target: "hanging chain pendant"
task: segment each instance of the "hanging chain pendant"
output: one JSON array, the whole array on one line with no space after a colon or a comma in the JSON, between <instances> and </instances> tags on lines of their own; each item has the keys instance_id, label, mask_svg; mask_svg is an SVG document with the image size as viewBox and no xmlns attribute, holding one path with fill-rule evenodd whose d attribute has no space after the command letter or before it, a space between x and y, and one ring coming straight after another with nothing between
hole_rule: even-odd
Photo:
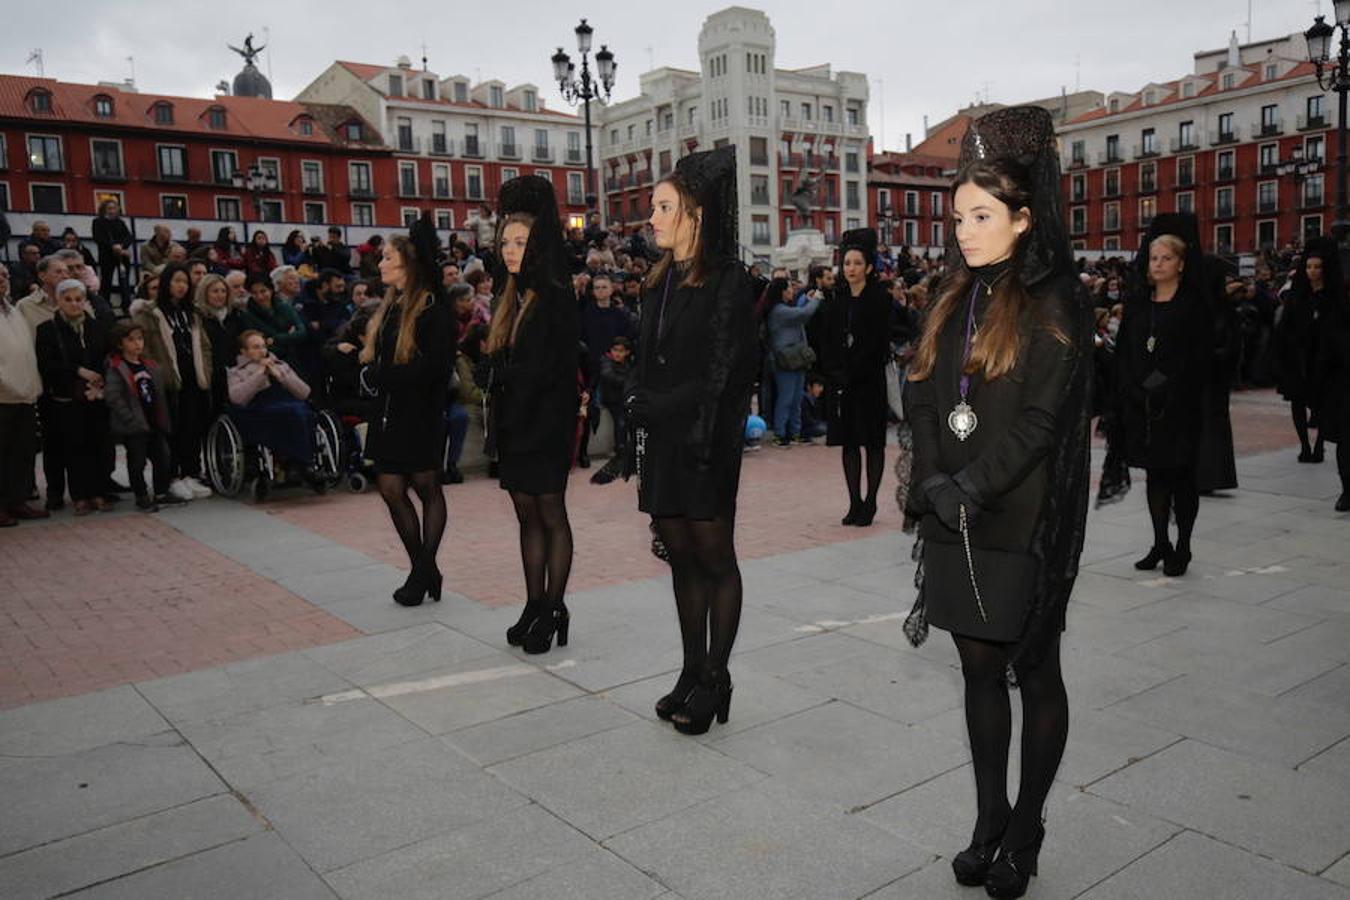
<instances>
[{"instance_id":1,"label":"hanging chain pendant","mask_svg":"<svg viewBox=\"0 0 1350 900\"><path fill-rule=\"evenodd\" d=\"M1156 345L1156 336L1150 335L1146 342L1146 351L1151 354L1155 351Z\"/></svg>"},{"instance_id":2,"label":"hanging chain pendant","mask_svg":"<svg viewBox=\"0 0 1350 900\"><path fill-rule=\"evenodd\" d=\"M978 426L978 419L974 410L963 398L948 416L948 425L958 439L964 442L974 433Z\"/></svg>"}]
</instances>

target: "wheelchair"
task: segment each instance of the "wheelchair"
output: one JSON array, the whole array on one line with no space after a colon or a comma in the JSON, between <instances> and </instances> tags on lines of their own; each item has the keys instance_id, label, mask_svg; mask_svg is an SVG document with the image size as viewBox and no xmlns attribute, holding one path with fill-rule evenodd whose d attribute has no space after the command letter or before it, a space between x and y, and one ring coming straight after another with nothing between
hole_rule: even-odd
<instances>
[{"instance_id":1,"label":"wheelchair","mask_svg":"<svg viewBox=\"0 0 1350 900\"><path fill-rule=\"evenodd\" d=\"M207 473L213 489L223 496L235 497L242 493L250 477L254 478L253 497L261 503L280 482L276 478L275 454L265 445L247 445L238 427L226 411L218 416L208 430L205 445ZM350 454L346 429L334 414L326 410L314 410L314 458L310 462L313 476L307 480L311 489L320 494L325 493L347 477Z\"/></svg>"}]
</instances>

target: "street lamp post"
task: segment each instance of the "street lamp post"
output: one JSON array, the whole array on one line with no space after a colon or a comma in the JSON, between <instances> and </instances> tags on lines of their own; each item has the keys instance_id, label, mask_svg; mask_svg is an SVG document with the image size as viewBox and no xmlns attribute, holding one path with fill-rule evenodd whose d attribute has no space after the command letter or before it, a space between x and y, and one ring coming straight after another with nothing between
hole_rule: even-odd
<instances>
[{"instance_id":1,"label":"street lamp post","mask_svg":"<svg viewBox=\"0 0 1350 900\"><path fill-rule=\"evenodd\" d=\"M1333 0L1335 26L1328 25L1321 15L1315 17L1314 23L1305 33L1309 59L1315 65L1317 81L1321 89L1335 91L1338 96L1337 149L1337 214L1332 226L1332 232L1338 244L1344 245L1350 230L1350 203L1347 199L1347 95L1350 91L1350 0ZM1336 62L1331 63L1331 43L1338 27L1341 32ZM1324 69L1329 79L1324 82Z\"/></svg>"},{"instance_id":2,"label":"street lamp post","mask_svg":"<svg viewBox=\"0 0 1350 900\"><path fill-rule=\"evenodd\" d=\"M555 77L565 100L574 104L580 101L584 109L586 161L586 192L585 203L589 211L596 208L597 199L594 163L590 104L592 100L607 102L610 98L616 67L614 55L605 44L594 54L598 79L594 80L590 71L589 58L592 45L593 29L584 18L575 29L578 51L581 58L581 72L578 78L575 65L560 46L551 58Z\"/></svg>"},{"instance_id":3,"label":"street lamp post","mask_svg":"<svg viewBox=\"0 0 1350 900\"><path fill-rule=\"evenodd\" d=\"M263 221L261 210L261 196L264 191L271 192L278 190L279 183L276 174L257 165L252 165L246 172L236 171L231 175L231 180L235 188L249 191L256 219L259 223Z\"/></svg>"}]
</instances>

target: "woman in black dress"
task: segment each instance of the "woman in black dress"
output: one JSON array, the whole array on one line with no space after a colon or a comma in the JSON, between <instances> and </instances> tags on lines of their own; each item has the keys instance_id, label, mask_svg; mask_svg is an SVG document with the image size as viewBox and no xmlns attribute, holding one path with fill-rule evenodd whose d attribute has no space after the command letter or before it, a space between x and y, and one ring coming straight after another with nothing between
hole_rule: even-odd
<instances>
[{"instance_id":1,"label":"woman in black dress","mask_svg":"<svg viewBox=\"0 0 1350 900\"><path fill-rule=\"evenodd\" d=\"M1314 369L1316 362L1322 355L1320 346L1325 324L1324 318L1337 297L1343 296L1344 288L1334 246L1328 246L1319 241L1312 241L1295 268L1290 289L1282 296L1282 311L1276 330L1279 393L1290 403L1294 425L1301 445L1298 463L1321 463L1324 459L1324 438L1320 412L1319 380ZM1315 443L1310 440L1310 428L1317 428L1318 434Z\"/></svg>"},{"instance_id":2,"label":"woman in black dress","mask_svg":"<svg viewBox=\"0 0 1350 900\"><path fill-rule=\"evenodd\" d=\"M564 598L573 558L573 539L564 499L576 436L578 321L563 249L563 236L551 182L534 175L515 178L502 185L496 245L501 268L494 281L503 286L488 336L488 356L479 376L490 399L489 423L495 438L500 486L510 494L518 522L527 598L520 620L507 631L507 642L535 655L550 650L555 633L560 646L567 645L570 617Z\"/></svg>"},{"instance_id":3,"label":"woman in black dress","mask_svg":"<svg viewBox=\"0 0 1350 900\"><path fill-rule=\"evenodd\" d=\"M713 719L727 721L732 687L726 667L738 630L743 588L734 548L734 523L745 425L757 362L752 289L748 276L735 255L737 220L735 147L726 147L682 157L672 174L655 185L651 220L657 245L665 252L646 278L637 362L625 409L634 434L629 443L639 481L639 508L654 519L655 535L668 554L683 645L683 666L674 690L656 702L656 713L685 734L706 733Z\"/></svg>"},{"instance_id":4,"label":"woman in black dress","mask_svg":"<svg viewBox=\"0 0 1350 900\"><path fill-rule=\"evenodd\" d=\"M827 300L822 315L821 369L828 383L828 418L827 445L842 447L843 468L850 501L848 513L842 518L842 525L871 526L877 510L876 500L884 470L888 415L886 369L890 352L891 297L876 279L873 263L876 256L877 236L871 228L848 231L842 237L840 274L834 294ZM861 493L862 453L866 448L867 490L865 498Z\"/></svg>"},{"instance_id":5,"label":"woman in black dress","mask_svg":"<svg viewBox=\"0 0 1350 900\"><path fill-rule=\"evenodd\" d=\"M1146 470L1147 501L1154 534L1152 550L1134 565L1141 571L1154 570L1161 561L1169 578L1185 574L1192 558L1190 540L1199 509L1197 467L1204 413L1203 399L1206 379L1212 366L1213 324L1196 218L1187 214L1165 214L1156 218L1136 259L1136 272L1118 334L1117 353L1123 428L1129 465ZM1174 511L1177 523L1177 542L1171 542L1168 528Z\"/></svg>"},{"instance_id":6,"label":"woman in black dress","mask_svg":"<svg viewBox=\"0 0 1350 900\"><path fill-rule=\"evenodd\" d=\"M1307 267L1311 271L1313 260L1321 260L1323 289L1319 308L1317 356L1311 369L1309 394L1317 399L1316 410L1320 421L1319 444L1324 439L1337 445L1336 459L1342 491L1333 507L1338 512L1350 512L1350 300L1347 296L1335 243L1330 238L1310 241L1305 253Z\"/></svg>"},{"instance_id":7,"label":"woman in black dress","mask_svg":"<svg viewBox=\"0 0 1350 900\"><path fill-rule=\"evenodd\" d=\"M971 845L952 860L959 883L985 886L991 897L1021 897L1035 868L1044 833L1042 811L1067 740L1068 708L1059 659L1059 640L1082 546L1088 496L1092 316L1090 304L1075 289L1071 253L1061 218L1058 154L1050 115L1042 109L1024 107L997 111L975 122L965 139L952 201L954 224L943 291L927 319L908 377L915 459L910 511L921 517L921 592L905 630L913 643L922 642L929 622L952 633L961 661L978 808ZM1011 668L1023 699L1021 774L1016 805L1008 803L1007 770L1011 723L1007 676Z\"/></svg>"},{"instance_id":8,"label":"woman in black dress","mask_svg":"<svg viewBox=\"0 0 1350 900\"><path fill-rule=\"evenodd\" d=\"M386 241L380 265L381 280L390 288L367 327L365 344L360 353L362 387L375 396L376 416L369 422L365 455L375 463L377 483L412 568L406 582L393 593L394 601L405 606L419 606L425 598L440 600L442 577L435 559L447 521L447 508L439 477L445 439L444 417L456 330L453 311L441 292L436 253L436 234L427 212L406 237L397 235ZM411 499L408 492L415 493L421 505L421 521Z\"/></svg>"}]
</instances>

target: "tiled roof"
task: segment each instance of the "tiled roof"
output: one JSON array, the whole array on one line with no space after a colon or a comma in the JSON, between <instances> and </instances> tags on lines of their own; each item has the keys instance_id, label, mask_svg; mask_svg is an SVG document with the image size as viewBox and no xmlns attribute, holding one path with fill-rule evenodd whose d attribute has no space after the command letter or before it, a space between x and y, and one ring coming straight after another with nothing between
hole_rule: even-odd
<instances>
[{"instance_id":1,"label":"tiled roof","mask_svg":"<svg viewBox=\"0 0 1350 900\"><path fill-rule=\"evenodd\" d=\"M566 113L546 108L541 108L531 112L516 106L493 107L475 100L457 101L443 98L431 99L406 95L399 97L389 97L388 99L406 101L469 110L481 110L498 109L530 115L539 115L563 119L573 122L579 122L579 117L574 114ZM390 67L339 60L338 65L342 66L362 80L367 82L379 75L396 67ZM404 70L413 75L418 74L418 70Z\"/></svg>"},{"instance_id":2,"label":"tiled roof","mask_svg":"<svg viewBox=\"0 0 1350 900\"><path fill-rule=\"evenodd\" d=\"M132 128L279 140L295 143L327 144L336 141L342 142L341 137L317 127L311 135L305 135L292 125L298 117L307 115L314 118L314 110L299 102L246 97L220 96L211 99L125 92L112 87L62 82L54 79L0 74L0 118L13 118ZM29 98L34 89L46 90L51 96L51 111L40 113L32 111ZM216 106L226 110L226 129L213 129L208 126L206 112ZM165 124L155 123L153 107L163 101L173 107L173 123ZM101 94L113 100L113 117L96 116L93 99ZM354 111L348 110L343 119L360 118ZM322 117L331 126L334 115L330 112Z\"/></svg>"},{"instance_id":3,"label":"tiled roof","mask_svg":"<svg viewBox=\"0 0 1350 900\"><path fill-rule=\"evenodd\" d=\"M1113 113L1109 111L1109 107L1103 107L1089 111L1065 124L1080 124L1147 109L1163 107L1180 102L1209 97L1226 92L1221 86L1221 77L1219 71L1195 77L1203 78L1208 82L1191 97L1181 96L1182 84L1189 76L1170 81L1158 83L1155 87L1166 90L1167 94L1151 104L1145 105L1142 100L1142 91L1137 94L1132 102ZM1315 68L1313 64L1305 61L1297 64L1286 73L1271 80L1264 79L1264 64L1257 63L1238 67L1248 72L1248 76L1228 90L1237 90L1249 88L1259 84L1268 84L1301 78L1314 74Z\"/></svg>"}]
</instances>

